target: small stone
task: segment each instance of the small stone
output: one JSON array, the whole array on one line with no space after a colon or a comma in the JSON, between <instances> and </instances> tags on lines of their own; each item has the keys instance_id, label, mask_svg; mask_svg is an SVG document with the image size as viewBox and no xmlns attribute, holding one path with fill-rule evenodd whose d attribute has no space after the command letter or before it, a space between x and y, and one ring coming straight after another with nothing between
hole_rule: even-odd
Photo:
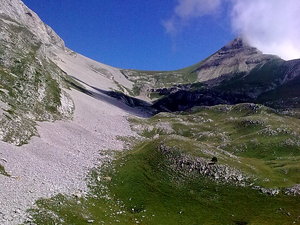
<instances>
[{"instance_id":1,"label":"small stone","mask_svg":"<svg viewBox=\"0 0 300 225\"><path fill-rule=\"evenodd\" d=\"M6 162L7 164L7 159L3 158L0 159L0 160Z\"/></svg>"},{"instance_id":2,"label":"small stone","mask_svg":"<svg viewBox=\"0 0 300 225\"><path fill-rule=\"evenodd\" d=\"M152 138L157 139L159 138L159 134L157 134Z\"/></svg>"},{"instance_id":3,"label":"small stone","mask_svg":"<svg viewBox=\"0 0 300 225\"><path fill-rule=\"evenodd\" d=\"M105 177L103 178L107 181L111 181L113 179L110 177Z\"/></svg>"},{"instance_id":4,"label":"small stone","mask_svg":"<svg viewBox=\"0 0 300 225\"><path fill-rule=\"evenodd\" d=\"M82 196L82 194L78 192L73 195L77 198L81 198Z\"/></svg>"},{"instance_id":5,"label":"small stone","mask_svg":"<svg viewBox=\"0 0 300 225\"><path fill-rule=\"evenodd\" d=\"M16 209L15 211L14 209L14 213L19 214L20 213L20 209Z\"/></svg>"}]
</instances>

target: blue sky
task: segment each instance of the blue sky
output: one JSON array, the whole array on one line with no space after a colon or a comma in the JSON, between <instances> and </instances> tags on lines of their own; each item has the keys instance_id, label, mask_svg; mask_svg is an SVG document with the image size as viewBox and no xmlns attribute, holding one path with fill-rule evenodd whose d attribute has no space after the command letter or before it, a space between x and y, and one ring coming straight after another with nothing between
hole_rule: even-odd
<instances>
[{"instance_id":1,"label":"blue sky","mask_svg":"<svg viewBox=\"0 0 300 225\"><path fill-rule=\"evenodd\" d=\"M33 10L64 39L67 47L84 55L106 64L122 68L128 68L146 70L172 70L189 66L207 57L232 40L236 36L231 32L229 18L226 14L224 9L212 16L204 16L192 19L175 34L167 33L163 23L174 15L174 8L178 4L177 0L90 0L86 1L80 0L53 0L49 1L33 0L23 0L26 5Z\"/></svg>"}]
</instances>

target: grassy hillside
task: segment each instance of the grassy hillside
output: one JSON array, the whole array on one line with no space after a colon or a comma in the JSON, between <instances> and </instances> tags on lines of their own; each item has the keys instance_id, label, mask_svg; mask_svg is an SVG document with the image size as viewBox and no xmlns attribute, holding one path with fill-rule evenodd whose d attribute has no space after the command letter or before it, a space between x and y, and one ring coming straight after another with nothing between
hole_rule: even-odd
<instances>
[{"instance_id":1,"label":"grassy hillside","mask_svg":"<svg viewBox=\"0 0 300 225\"><path fill-rule=\"evenodd\" d=\"M214 155L218 158L220 162L239 169L245 172L250 176L256 177L255 184L270 187L286 187L300 182L300 177L298 173L300 171L300 167L297 162L300 156L300 124L299 119L291 117L280 115L271 109L260 105L250 104L242 104L233 106L220 106L195 108L190 112L173 114L163 113L159 114L147 121L143 121L141 125L132 126L135 130L141 130L142 135L152 138L159 134L166 139L163 141L173 147L179 148L186 153L193 156L205 158L209 161Z\"/></svg>"},{"instance_id":2,"label":"grassy hillside","mask_svg":"<svg viewBox=\"0 0 300 225\"><path fill-rule=\"evenodd\" d=\"M270 225L285 225L300 222L296 219L299 215L299 197L286 196L281 194L276 196L269 196L247 187L241 187L229 184L217 183L203 177L188 177L170 169L168 159L158 152L155 143L149 143L138 147L133 151L115 162L113 171L105 171L101 182L94 178L94 185L91 189L89 197L85 198L58 196L48 200L39 200L38 209L31 211L36 224L85 224L89 222L93 224L193 224L218 224L239 225L243 224Z\"/></svg>"},{"instance_id":3,"label":"grassy hillside","mask_svg":"<svg viewBox=\"0 0 300 225\"><path fill-rule=\"evenodd\" d=\"M299 144L300 128L299 119L277 114L271 109L259 105L249 104L242 104L234 106L222 106L195 108L190 112L174 114L162 113L146 120L135 119L131 120L133 128L146 138L129 151L107 159L106 163L102 167L91 172L89 179L89 191L86 198L80 195L70 196L59 195L51 199L42 199L37 202L37 208L30 211L34 221L38 224L149 224L196 224L211 225L215 224L242 225L277 225L299 224L300 197L285 195L285 188L300 182L299 171L300 142ZM273 194L271 190L278 190L279 194ZM215 157L217 161L211 161Z\"/></svg>"}]
</instances>

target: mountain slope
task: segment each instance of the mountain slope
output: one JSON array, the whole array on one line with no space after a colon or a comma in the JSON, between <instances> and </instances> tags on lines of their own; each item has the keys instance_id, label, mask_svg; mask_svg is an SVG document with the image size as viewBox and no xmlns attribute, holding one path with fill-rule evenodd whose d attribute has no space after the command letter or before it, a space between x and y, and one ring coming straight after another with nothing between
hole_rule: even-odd
<instances>
[{"instance_id":1,"label":"mountain slope","mask_svg":"<svg viewBox=\"0 0 300 225\"><path fill-rule=\"evenodd\" d=\"M24 5L21 1L17 0L10 1L6 0L2 0L0 10L1 35L0 40L0 103L0 140L19 145L25 144L34 135L38 135L36 128L36 121L50 121L72 117L74 106L71 98L66 91L74 81L72 77L77 79L86 89L91 89L88 84L104 90L118 90L121 85L129 90L132 86L131 82L125 78L119 69L115 68L96 62L71 51L66 48L63 41L50 27L43 23L35 13Z\"/></svg>"},{"instance_id":2,"label":"mountain slope","mask_svg":"<svg viewBox=\"0 0 300 225\"><path fill-rule=\"evenodd\" d=\"M55 49L50 56L50 57L62 70L82 84L86 89L90 89L89 85L90 86L94 86L100 89L105 90L119 90L120 87L124 87L123 92L124 90L126 94L130 94L125 90L131 90L133 86L132 82L126 79L119 69L100 63L79 54L67 49Z\"/></svg>"},{"instance_id":3,"label":"mountain slope","mask_svg":"<svg viewBox=\"0 0 300 225\"><path fill-rule=\"evenodd\" d=\"M42 22L36 13L29 9L22 1L18 0L11 0L9 1L5 0L1 0L1 5L0 12L2 19L6 22L12 25L17 25L20 29L24 28L31 32L32 37L46 45L47 47L51 47L56 46L64 49L64 43L62 39L47 25Z\"/></svg>"},{"instance_id":4,"label":"mountain slope","mask_svg":"<svg viewBox=\"0 0 300 225\"><path fill-rule=\"evenodd\" d=\"M0 19L1 28L0 47L1 56L0 61L0 100L3 106L1 110L0 121L1 125L0 132L0 139L17 145L21 145L27 142L32 135L36 135L35 120L52 120L64 118L70 118L73 110L73 103L69 96L63 89L69 87L62 81L67 78L64 73L52 62L47 58L45 50L45 43L24 25L18 22L4 14L3 7L2 8ZM8 13L15 15L15 9ZM24 6L20 3L22 10ZM50 41L50 36L48 39L44 41ZM8 4L7 0L4 4Z\"/></svg>"},{"instance_id":5,"label":"mountain slope","mask_svg":"<svg viewBox=\"0 0 300 225\"><path fill-rule=\"evenodd\" d=\"M269 106L282 109L293 108L299 108L300 94L299 90L300 88L298 80L300 76L300 60L285 61L275 56L261 55L253 54L248 60L254 63L246 69L242 65L247 64L247 60L232 67L221 63L217 56L222 55L222 49L210 59L211 63L207 64L203 67L199 67L199 75L206 74L210 69L212 76L216 78L201 82L183 85L179 85L169 88L162 88L155 90L151 90L157 95L165 96L156 101L154 105L158 110L176 111L185 110L194 106L201 105L232 104L245 102L249 102L265 104ZM227 55L221 62L240 60L239 53L244 51L245 48L242 44L239 45L231 44L223 48L227 50L231 59L227 59ZM232 52L238 51L237 55L231 55ZM204 73L200 72L204 69ZM218 75L216 77L215 71ZM249 50L245 50L247 53ZM233 48L233 50L228 49Z\"/></svg>"},{"instance_id":6,"label":"mountain slope","mask_svg":"<svg viewBox=\"0 0 300 225\"><path fill-rule=\"evenodd\" d=\"M276 56L268 55L263 54L257 49L250 46L240 38L237 38L206 59L192 66L176 71L147 71L127 70L123 70L123 72L129 79L135 83L136 93L150 97L149 93L156 92L156 89L169 88L173 86L198 82L204 82L213 80L213 84L219 80L240 73L247 73L256 67L264 64L271 60L280 59Z\"/></svg>"},{"instance_id":7,"label":"mountain slope","mask_svg":"<svg viewBox=\"0 0 300 225\"><path fill-rule=\"evenodd\" d=\"M299 107L299 60L285 61L276 56L266 55L245 43L242 39L236 39L210 57L190 67L175 71L142 71L121 69L98 63L67 48L60 37L19 0L1 0L0 11L0 215L0 224L9 225L19 224L25 221L29 224L123 224L223 224L241 225L254 224L296 224L300 222L299 207L300 180L299 175L299 119L291 113L283 113L256 103L264 104L286 110L291 107ZM147 101L158 98L152 105ZM184 111L166 113L160 111ZM118 152L126 147L128 151Z\"/></svg>"},{"instance_id":8,"label":"mountain slope","mask_svg":"<svg viewBox=\"0 0 300 225\"><path fill-rule=\"evenodd\" d=\"M122 75L119 70L96 62L79 55L75 57L73 52L65 47L62 40L29 9L20 1L1 0L0 11L0 153L0 224L6 225L19 224L27 219L26 209L31 208L36 200L43 197L49 197L59 193L70 194L83 192L87 189L85 179L89 170L96 165L102 165L102 159L98 151L110 149L123 149L123 143L116 138L121 135L134 136L126 119L131 113L140 116L140 112L90 87L84 83L107 90L118 89L117 82L123 82ZM130 82L124 82L124 86L130 87ZM87 94L86 89L93 90ZM70 76L77 77L77 81ZM112 74L108 76L106 71Z\"/></svg>"}]
</instances>

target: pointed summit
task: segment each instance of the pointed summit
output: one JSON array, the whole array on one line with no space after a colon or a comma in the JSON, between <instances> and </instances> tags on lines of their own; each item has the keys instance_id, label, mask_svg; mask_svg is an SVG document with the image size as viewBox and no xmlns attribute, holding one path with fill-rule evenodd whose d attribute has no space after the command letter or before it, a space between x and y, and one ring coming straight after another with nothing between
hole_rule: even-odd
<instances>
[{"instance_id":1,"label":"pointed summit","mask_svg":"<svg viewBox=\"0 0 300 225\"><path fill-rule=\"evenodd\" d=\"M255 48L253 47L252 47L243 39L239 37L240 38L237 38L230 42L220 50L222 50L226 51L224 50L235 49L240 49L251 48Z\"/></svg>"},{"instance_id":2,"label":"pointed summit","mask_svg":"<svg viewBox=\"0 0 300 225\"><path fill-rule=\"evenodd\" d=\"M278 57L276 56L263 54L260 50L251 46L241 38L236 38L207 59L201 62L198 67L195 71L198 77L198 81L206 81L210 80L215 79L221 76L226 76L250 71L259 64L263 64L270 60Z\"/></svg>"}]
</instances>

